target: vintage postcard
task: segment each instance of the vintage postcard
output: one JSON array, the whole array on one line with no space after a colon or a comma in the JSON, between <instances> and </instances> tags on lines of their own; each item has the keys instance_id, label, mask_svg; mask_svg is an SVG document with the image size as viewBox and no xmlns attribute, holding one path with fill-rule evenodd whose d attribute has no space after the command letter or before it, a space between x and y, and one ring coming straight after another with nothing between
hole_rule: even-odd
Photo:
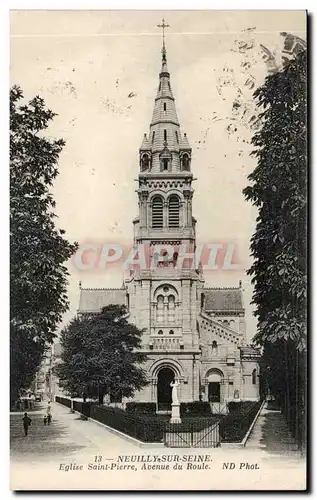
<instances>
[{"instance_id":1,"label":"vintage postcard","mask_svg":"<svg viewBox=\"0 0 317 500\"><path fill-rule=\"evenodd\" d=\"M11 490L215 490L306 490L306 306L307 116L306 11L181 11L11 10L10 119L10 235L11 248L10 387Z\"/></svg>"}]
</instances>

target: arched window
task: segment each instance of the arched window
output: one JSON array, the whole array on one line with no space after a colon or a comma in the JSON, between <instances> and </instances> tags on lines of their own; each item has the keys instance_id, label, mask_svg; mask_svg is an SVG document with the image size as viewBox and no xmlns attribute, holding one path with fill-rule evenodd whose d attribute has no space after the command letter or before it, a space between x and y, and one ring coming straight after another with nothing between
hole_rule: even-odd
<instances>
[{"instance_id":1,"label":"arched window","mask_svg":"<svg viewBox=\"0 0 317 500\"><path fill-rule=\"evenodd\" d=\"M171 228L178 228L180 220L179 219L179 215L180 205L178 196L174 195L173 195L169 198L168 209L168 226Z\"/></svg>"},{"instance_id":2,"label":"arched window","mask_svg":"<svg viewBox=\"0 0 317 500\"><path fill-rule=\"evenodd\" d=\"M158 333L158 335L163 335L163 331L161 330L159 330Z\"/></svg>"},{"instance_id":3,"label":"arched window","mask_svg":"<svg viewBox=\"0 0 317 500\"><path fill-rule=\"evenodd\" d=\"M168 300L168 320L169 322L173 322L175 319L175 298L173 295L169 295Z\"/></svg>"},{"instance_id":4,"label":"arched window","mask_svg":"<svg viewBox=\"0 0 317 500\"><path fill-rule=\"evenodd\" d=\"M167 141L167 131L168 130L164 129L164 141Z\"/></svg>"},{"instance_id":5,"label":"arched window","mask_svg":"<svg viewBox=\"0 0 317 500\"><path fill-rule=\"evenodd\" d=\"M213 341L212 344L212 355L214 356L218 354L218 346L216 341Z\"/></svg>"},{"instance_id":6,"label":"arched window","mask_svg":"<svg viewBox=\"0 0 317 500\"><path fill-rule=\"evenodd\" d=\"M166 110L166 104L164 101L163 108L165 112Z\"/></svg>"},{"instance_id":7,"label":"arched window","mask_svg":"<svg viewBox=\"0 0 317 500\"><path fill-rule=\"evenodd\" d=\"M169 332L170 335L173 335L174 333L173 329L172 331L171 329Z\"/></svg>"},{"instance_id":8,"label":"arched window","mask_svg":"<svg viewBox=\"0 0 317 500\"><path fill-rule=\"evenodd\" d=\"M174 252L173 255L173 266L175 267L177 265L178 255L179 255L178 252Z\"/></svg>"},{"instance_id":9,"label":"arched window","mask_svg":"<svg viewBox=\"0 0 317 500\"><path fill-rule=\"evenodd\" d=\"M184 155L183 153L182 160L182 169L186 171L189 170L189 164L190 164L189 160L189 156L186 152Z\"/></svg>"},{"instance_id":10,"label":"arched window","mask_svg":"<svg viewBox=\"0 0 317 500\"><path fill-rule=\"evenodd\" d=\"M252 372L252 384L255 385L256 385L256 379L257 375L256 370L255 368Z\"/></svg>"},{"instance_id":11,"label":"arched window","mask_svg":"<svg viewBox=\"0 0 317 500\"><path fill-rule=\"evenodd\" d=\"M152 201L152 227L155 228L163 228L163 200L161 196L154 196L153 200Z\"/></svg>"},{"instance_id":12,"label":"arched window","mask_svg":"<svg viewBox=\"0 0 317 500\"><path fill-rule=\"evenodd\" d=\"M177 144L179 143L178 134L178 133L179 132L175 131L176 140Z\"/></svg>"},{"instance_id":13,"label":"arched window","mask_svg":"<svg viewBox=\"0 0 317 500\"><path fill-rule=\"evenodd\" d=\"M178 298L178 293L174 286L167 284L161 284L156 290L153 297L154 303L154 308L156 312L154 315L157 324L157 328L161 328L168 323L170 328L177 328L176 320L179 319L178 314L178 309L179 305Z\"/></svg>"},{"instance_id":14,"label":"arched window","mask_svg":"<svg viewBox=\"0 0 317 500\"><path fill-rule=\"evenodd\" d=\"M201 295L201 308L203 311L205 304L205 295L203 292Z\"/></svg>"},{"instance_id":15,"label":"arched window","mask_svg":"<svg viewBox=\"0 0 317 500\"><path fill-rule=\"evenodd\" d=\"M160 294L157 298L157 322L163 322L164 318L164 297L161 295Z\"/></svg>"},{"instance_id":16,"label":"arched window","mask_svg":"<svg viewBox=\"0 0 317 500\"><path fill-rule=\"evenodd\" d=\"M144 171L148 169L149 167L149 158L148 154L143 154L141 161L142 172L143 171Z\"/></svg>"},{"instance_id":17,"label":"arched window","mask_svg":"<svg viewBox=\"0 0 317 500\"><path fill-rule=\"evenodd\" d=\"M161 161L163 161L163 170L166 171L168 170L169 160L168 158L165 158Z\"/></svg>"},{"instance_id":18,"label":"arched window","mask_svg":"<svg viewBox=\"0 0 317 500\"><path fill-rule=\"evenodd\" d=\"M229 321L227 320L223 320L223 324L227 326L229 326Z\"/></svg>"}]
</instances>

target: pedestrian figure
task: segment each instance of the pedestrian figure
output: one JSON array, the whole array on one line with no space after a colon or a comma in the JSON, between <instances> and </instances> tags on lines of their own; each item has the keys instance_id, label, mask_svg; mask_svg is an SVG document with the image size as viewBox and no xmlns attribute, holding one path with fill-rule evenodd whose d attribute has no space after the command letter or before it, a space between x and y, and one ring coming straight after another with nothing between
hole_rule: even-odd
<instances>
[{"instance_id":1,"label":"pedestrian figure","mask_svg":"<svg viewBox=\"0 0 317 500\"><path fill-rule=\"evenodd\" d=\"M47 422L47 417L48 416L44 415L44 426L46 426Z\"/></svg>"},{"instance_id":2,"label":"pedestrian figure","mask_svg":"<svg viewBox=\"0 0 317 500\"><path fill-rule=\"evenodd\" d=\"M52 418L51 414L49 413L47 416L47 424L50 425Z\"/></svg>"},{"instance_id":3,"label":"pedestrian figure","mask_svg":"<svg viewBox=\"0 0 317 500\"><path fill-rule=\"evenodd\" d=\"M29 435L28 434L28 429L31 424L32 420L28 417L27 413L25 411L23 419L23 424L25 436Z\"/></svg>"}]
</instances>

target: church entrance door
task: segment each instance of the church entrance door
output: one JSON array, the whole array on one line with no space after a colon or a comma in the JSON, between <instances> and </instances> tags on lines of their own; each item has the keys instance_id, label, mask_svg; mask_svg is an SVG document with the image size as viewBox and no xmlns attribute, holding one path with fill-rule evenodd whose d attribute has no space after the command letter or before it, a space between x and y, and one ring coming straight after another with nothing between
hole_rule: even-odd
<instances>
[{"instance_id":1,"label":"church entrance door","mask_svg":"<svg viewBox=\"0 0 317 500\"><path fill-rule=\"evenodd\" d=\"M209 382L208 387L208 401L211 402L220 402L220 382Z\"/></svg>"},{"instance_id":2,"label":"church entrance door","mask_svg":"<svg viewBox=\"0 0 317 500\"><path fill-rule=\"evenodd\" d=\"M171 411L172 395L172 388L169 384L175 379L175 375L172 369L168 368L163 368L158 372L157 393L157 411Z\"/></svg>"}]
</instances>

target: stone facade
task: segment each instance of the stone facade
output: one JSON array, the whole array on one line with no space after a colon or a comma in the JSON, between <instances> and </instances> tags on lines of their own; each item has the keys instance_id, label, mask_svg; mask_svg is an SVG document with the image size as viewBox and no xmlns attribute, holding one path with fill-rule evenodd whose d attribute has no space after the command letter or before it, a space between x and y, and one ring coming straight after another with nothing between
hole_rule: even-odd
<instances>
[{"instance_id":1,"label":"stone facade","mask_svg":"<svg viewBox=\"0 0 317 500\"><path fill-rule=\"evenodd\" d=\"M171 397L170 382L174 379L180 380L179 395L180 401L185 402L203 400L221 404L233 399L246 399L257 400L259 396L259 352L245 344L245 312L242 299L242 286L223 289L205 287L201 266L192 264L184 253L194 253L196 248L196 221L192 214L192 200L193 196L191 162L191 149L186 134L182 134L178 120L167 65L165 45L163 43L162 66L149 134L145 134L139 151L140 167L138 186L139 215L134 220L134 245L136 249L146 248L149 259L146 268L131 267L121 289L81 289L79 313L92 313L111 303L125 304L129 312L129 320L144 330L142 348L148 357L146 368L148 374L149 384L134 397L134 401L158 403L158 408L170 405Z\"/></svg>"}]
</instances>

